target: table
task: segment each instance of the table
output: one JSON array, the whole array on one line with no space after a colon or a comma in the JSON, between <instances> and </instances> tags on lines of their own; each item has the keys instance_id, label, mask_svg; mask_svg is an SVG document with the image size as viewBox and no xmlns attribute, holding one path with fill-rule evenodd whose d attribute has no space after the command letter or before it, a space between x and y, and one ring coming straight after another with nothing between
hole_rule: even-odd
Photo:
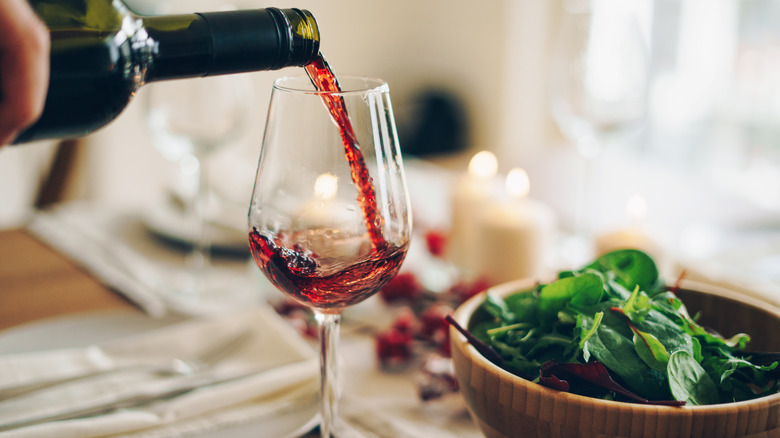
<instances>
[{"instance_id":1,"label":"table","mask_svg":"<svg viewBox=\"0 0 780 438\"><path fill-rule=\"evenodd\" d=\"M28 232L21 229L0 230L0 330L44 318L96 310L133 307L129 302L102 285L72 262L39 240Z\"/></svg>"},{"instance_id":2,"label":"table","mask_svg":"<svg viewBox=\"0 0 780 438\"><path fill-rule=\"evenodd\" d=\"M47 245L30 232L22 229L0 231L0 330L53 317L112 309L142 312L121 296L103 285L67 257ZM446 406L422 406L416 395L413 369L408 373L388 373L380 370L373 355L373 338L361 330L345 329L342 333L341 354L346 357L344 375L348 377L345 387L345 395L352 407L352 415L365 415L379 411L386 414L376 421L403 421L402 427L412 427L424 437L475 438L481 436L465 412L456 413ZM302 438L316 438L316 434L309 433Z\"/></svg>"}]
</instances>

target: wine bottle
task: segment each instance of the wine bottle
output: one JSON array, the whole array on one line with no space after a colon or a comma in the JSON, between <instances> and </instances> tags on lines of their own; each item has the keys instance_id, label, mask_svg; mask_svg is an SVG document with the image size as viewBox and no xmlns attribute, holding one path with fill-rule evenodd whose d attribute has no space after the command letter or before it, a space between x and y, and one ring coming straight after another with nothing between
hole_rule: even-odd
<instances>
[{"instance_id":1,"label":"wine bottle","mask_svg":"<svg viewBox=\"0 0 780 438\"><path fill-rule=\"evenodd\" d=\"M93 132L116 118L143 84L154 81L278 69L290 66L305 66L319 54L319 31L314 17L306 10L273 8L160 16L141 16L133 13L119 0L28 0L51 31L51 63L50 82L43 112L39 120L19 135L13 143L23 143L40 139L77 137Z\"/></svg>"}]
</instances>

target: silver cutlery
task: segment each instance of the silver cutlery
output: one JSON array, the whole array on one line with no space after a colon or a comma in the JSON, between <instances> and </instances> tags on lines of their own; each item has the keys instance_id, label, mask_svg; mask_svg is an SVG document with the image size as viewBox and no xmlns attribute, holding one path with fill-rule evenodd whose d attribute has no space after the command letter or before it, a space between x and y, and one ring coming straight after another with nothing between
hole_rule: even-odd
<instances>
[{"instance_id":1,"label":"silver cutlery","mask_svg":"<svg viewBox=\"0 0 780 438\"><path fill-rule=\"evenodd\" d=\"M251 372L231 375L226 377L196 376L164 392L152 394L137 394L118 399L109 403L68 410L58 413L39 416L0 424L0 432L44 423L96 416L106 414L121 409L140 407L155 402L174 398L196 390L234 381L245 378L260 372L256 370Z\"/></svg>"},{"instance_id":2,"label":"silver cutlery","mask_svg":"<svg viewBox=\"0 0 780 438\"><path fill-rule=\"evenodd\" d=\"M42 382L37 382L0 390L0 400L4 400L63 384L87 379L108 374L132 371L144 371L163 376L191 376L208 370L236 352L252 338L252 334L248 329L218 342L192 357L176 358L167 359L162 362L153 364L135 364L106 369L86 374Z\"/></svg>"}]
</instances>

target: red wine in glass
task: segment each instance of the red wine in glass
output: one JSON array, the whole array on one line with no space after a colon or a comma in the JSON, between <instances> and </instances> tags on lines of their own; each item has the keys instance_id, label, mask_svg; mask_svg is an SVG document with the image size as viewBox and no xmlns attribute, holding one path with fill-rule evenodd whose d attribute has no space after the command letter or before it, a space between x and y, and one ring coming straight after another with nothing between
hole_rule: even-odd
<instances>
[{"instance_id":1,"label":"red wine in glass","mask_svg":"<svg viewBox=\"0 0 780 438\"><path fill-rule=\"evenodd\" d=\"M337 255L329 254L329 248L340 243L332 238L318 238L318 234L330 233L327 229L303 231L279 235L273 240L253 229L249 237L250 249L255 260L275 286L287 292L292 298L318 309L334 310L343 308L359 302L376 292L394 276L405 256L408 244L401 247L388 244L377 250L368 247L359 258L350 257L346 263ZM293 243L300 234L305 234L308 241L317 241L326 242L318 252L303 248ZM360 237L348 238L359 242Z\"/></svg>"}]
</instances>

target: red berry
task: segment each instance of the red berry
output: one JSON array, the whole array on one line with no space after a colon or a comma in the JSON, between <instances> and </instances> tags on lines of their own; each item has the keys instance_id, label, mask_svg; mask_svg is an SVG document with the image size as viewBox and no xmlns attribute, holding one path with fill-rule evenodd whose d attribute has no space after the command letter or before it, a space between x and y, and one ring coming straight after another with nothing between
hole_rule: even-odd
<instances>
[{"instance_id":1,"label":"red berry","mask_svg":"<svg viewBox=\"0 0 780 438\"><path fill-rule=\"evenodd\" d=\"M446 248L447 238L446 234L444 232L435 230L431 230L425 233L426 245L429 252L435 257L443 257Z\"/></svg>"}]
</instances>

